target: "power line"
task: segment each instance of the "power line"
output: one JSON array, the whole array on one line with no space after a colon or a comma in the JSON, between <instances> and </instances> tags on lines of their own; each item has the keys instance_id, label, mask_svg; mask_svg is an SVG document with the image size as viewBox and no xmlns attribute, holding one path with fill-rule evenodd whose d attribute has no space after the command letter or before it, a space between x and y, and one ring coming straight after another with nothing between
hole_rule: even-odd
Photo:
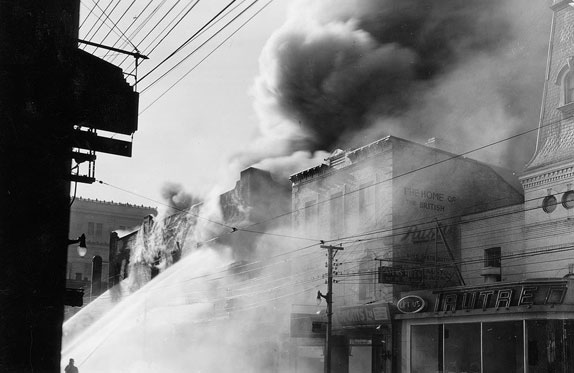
<instances>
[{"instance_id":1,"label":"power line","mask_svg":"<svg viewBox=\"0 0 574 373\"><path fill-rule=\"evenodd\" d=\"M158 68L170 59L189 43L191 41L204 29L216 19L229 7L237 0L233 0L213 17L197 31L189 38L177 48L171 54L166 57L159 63L138 80L138 83L144 79L152 73Z\"/></svg>"},{"instance_id":2,"label":"power line","mask_svg":"<svg viewBox=\"0 0 574 373\"><path fill-rule=\"evenodd\" d=\"M126 8L117 21L111 21L111 19L106 15L107 18L112 22L113 26L103 38L101 39L100 44L104 44L105 41L110 34L114 29L117 29L126 39L135 49L137 52L137 47L131 43L131 42L127 37L124 32L120 30L117 24L120 22L127 13L132 6L134 5L136 0L132 0L132 1L128 7ZM97 46L94 52L98 49Z\"/></svg>"},{"instance_id":3,"label":"power line","mask_svg":"<svg viewBox=\"0 0 574 373\"><path fill-rule=\"evenodd\" d=\"M249 18L232 33L227 37L220 43L209 53L196 64L181 77L159 96L155 99L137 115L141 115L166 94L193 71L202 63L216 51L228 40L232 37L243 27L257 15L274 0L271 0ZM219 32L225 28L234 21L240 16L250 7L259 0L256 0L248 6L248 8L243 11L224 26ZM191 53L187 56L186 56L184 60L191 56L191 55L217 35L218 34L214 34ZM144 89L142 92L146 90L166 75L166 73L146 87ZM169 72L173 70L173 68L168 71ZM184 61L182 60L180 63Z\"/></svg>"},{"instance_id":4,"label":"power line","mask_svg":"<svg viewBox=\"0 0 574 373\"><path fill-rule=\"evenodd\" d=\"M138 44L142 45L141 44L161 23L171 12L180 2L182 0L177 0L172 6L162 17L159 21L157 21L150 31L142 38ZM129 37L133 39L143 28L143 22ZM127 56L117 65L120 66L124 63L127 58ZM134 18L134 22L138 20L145 9L138 16ZM145 22L147 25L147 20L152 18L148 17ZM112 62L116 59L114 58L109 61ZM153 2L153 0L151 0L150 3Z\"/></svg>"},{"instance_id":5,"label":"power line","mask_svg":"<svg viewBox=\"0 0 574 373\"><path fill-rule=\"evenodd\" d=\"M128 32L145 11L153 2L155 0L150 0L140 12L137 16L133 17L132 21L126 29L125 32ZM129 43L125 41L124 41L119 47L119 49L123 48ZM117 39L113 44L112 47L115 47L121 39ZM109 61L111 63L116 57L117 59L118 54L115 54ZM109 53L112 51L108 51L102 58L104 58L111 54ZM128 37L131 39L134 37L133 33ZM130 56L126 56L127 59ZM132 4L130 6L134 4L132 2Z\"/></svg>"},{"instance_id":6,"label":"power line","mask_svg":"<svg viewBox=\"0 0 574 373\"><path fill-rule=\"evenodd\" d=\"M94 7L97 7L101 12L97 19L98 20L95 20L92 26L88 31L85 36L84 39L88 40L93 29L94 29L101 19L106 13L109 7L113 4L113 0L111 0L103 10L98 4L99 0L94 2ZM94 33L94 35L98 32L102 25L100 25L100 26ZM116 7L119 3L119 0L116 5Z\"/></svg>"}]
</instances>

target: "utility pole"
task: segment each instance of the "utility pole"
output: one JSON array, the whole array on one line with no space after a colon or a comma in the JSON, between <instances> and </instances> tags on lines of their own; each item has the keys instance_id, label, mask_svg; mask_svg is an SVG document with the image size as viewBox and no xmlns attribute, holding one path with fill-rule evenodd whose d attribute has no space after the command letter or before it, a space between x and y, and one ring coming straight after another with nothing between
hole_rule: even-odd
<instances>
[{"instance_id":1,"label":"utility pole","mask_svg":"<svg viewBox=\"0 0 574 373\"><path fill-rule=\"evenodd\" d=\"M324 295L319 292L318 294L318 298L322 297L326 300L327 304L327 319L326 344L326 349L324 367L324 373L331 373L331 347L332 325L332 299L333 290L332 292L333 276L333 261L335 253L339 250L343 250L344 248L339 246L321 245L321 248L328 250L328 273L327 277L328 291L326 295Z\"/></svg>"}]
</instances>

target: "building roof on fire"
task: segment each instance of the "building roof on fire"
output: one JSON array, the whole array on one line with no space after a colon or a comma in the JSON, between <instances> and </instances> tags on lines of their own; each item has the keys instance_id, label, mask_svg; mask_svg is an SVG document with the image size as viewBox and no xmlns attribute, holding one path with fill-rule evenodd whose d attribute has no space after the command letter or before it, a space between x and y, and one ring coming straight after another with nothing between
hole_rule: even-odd
<instances>
[{"instance_id":1,"label":"building roof on fire","mask_svg":"<svg viewBox=\"0 0 574 373\"><path fill-rule=\"evenodd\" d=\"M307 180L312 179L317 176L322 175L328 172L332 172L373 156L380 154L387 149L392 149L392 142L406 144L417 147L431 149L435 152L445 155L450 159L457 158L489 168L493 171L505 182L522 195L524 193L516 174L512 171L501 167L495 166L440 149L433 146L424 145L405 139L392 136L387 136L364 146L348 151L336 150L321 164L316 166L299 172L290 176L291 183L296 183Z\"/></svg>"}]
</instances>

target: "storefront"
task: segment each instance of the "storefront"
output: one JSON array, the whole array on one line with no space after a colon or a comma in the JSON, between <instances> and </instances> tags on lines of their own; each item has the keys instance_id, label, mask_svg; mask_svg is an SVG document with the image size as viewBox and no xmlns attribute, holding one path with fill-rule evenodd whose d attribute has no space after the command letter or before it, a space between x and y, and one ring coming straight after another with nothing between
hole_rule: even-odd
<instances>
[{"instance_id":1,"label":"storefront","mask_svg":"<svg viewBox=\"0 0 574 373\"><path fill-rule=\"evenodd\" d=\"M392 331L391 320L388 303L375 303L363 305L340 307L335 307L333 313L333 323L331 344L332 362L331 367L333 373L381 373L392 372ZM291 335L293 343L293 371L300 373L323 372L326 325L326 317L324 313L317 315L292 314L291 321Z\"/></svg>"},{"instance_id":2,"label":"storefront","mask_svg":"<svg viewBox=\"0 0 574 373\"><path fill-rule=\"evenodd\" d=\"M395 317L400 329L398 345L400 350L399 371L417 373L436 372L455 373L509 373L574 372L574 297L572 280L560 279L542 279L510 283L497 283L409 293L404 295L396 305L401 313Z\"/></svg>"}]
</instances>

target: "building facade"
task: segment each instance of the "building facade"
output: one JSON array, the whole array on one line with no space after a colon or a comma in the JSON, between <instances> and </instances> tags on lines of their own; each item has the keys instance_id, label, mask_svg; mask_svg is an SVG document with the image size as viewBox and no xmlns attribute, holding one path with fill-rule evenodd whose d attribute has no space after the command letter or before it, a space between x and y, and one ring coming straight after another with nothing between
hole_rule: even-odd
<instances>
[{"instance_id":1,"label":"building facade","mask_svg":"<svg viewBox=\"0 0 574 373\"><path fill-rule=\"evenodd\" d=\"M129 204L95 200L76 197L73 202L70 210L70 227L69 238L76 238L85 233L86 238L87 254L83 257L79 256L75 245L68 246L67 283L67 288L84 288L84 303L89 302L91 298L96 297L108 288L110 273L109 261L110 263L109 240L111 232L118 231L123 234L136 230L146 216L158 214L156 208ZM96 262L101 261L101 266Z\"/></svg>"},{"instance_id":2,"label":"building facade","mask_svg":"<svg viewBox=\"0 0 574 373\"><path fill-rule=\"evenodd\" d=\"M436 288L466 284L460 265L463 251L460 224L464 216L523 204L523 196L519 186L504 177L491 166L428 146L390 136L352 151L336 151L321 165L301 172L292 176L293 188L292 192L293 220L295 230L328 243L342 245L333 293L335 341L338 348L332 361L337 372L390 372L397 368L393 348L395 336L391 313L400 294L407 290ZM295 342L313 349L318 340L311 338ZM315 273L325 272L324 263L320 261L315 264Z\"/></svg>"}]
</instances>

